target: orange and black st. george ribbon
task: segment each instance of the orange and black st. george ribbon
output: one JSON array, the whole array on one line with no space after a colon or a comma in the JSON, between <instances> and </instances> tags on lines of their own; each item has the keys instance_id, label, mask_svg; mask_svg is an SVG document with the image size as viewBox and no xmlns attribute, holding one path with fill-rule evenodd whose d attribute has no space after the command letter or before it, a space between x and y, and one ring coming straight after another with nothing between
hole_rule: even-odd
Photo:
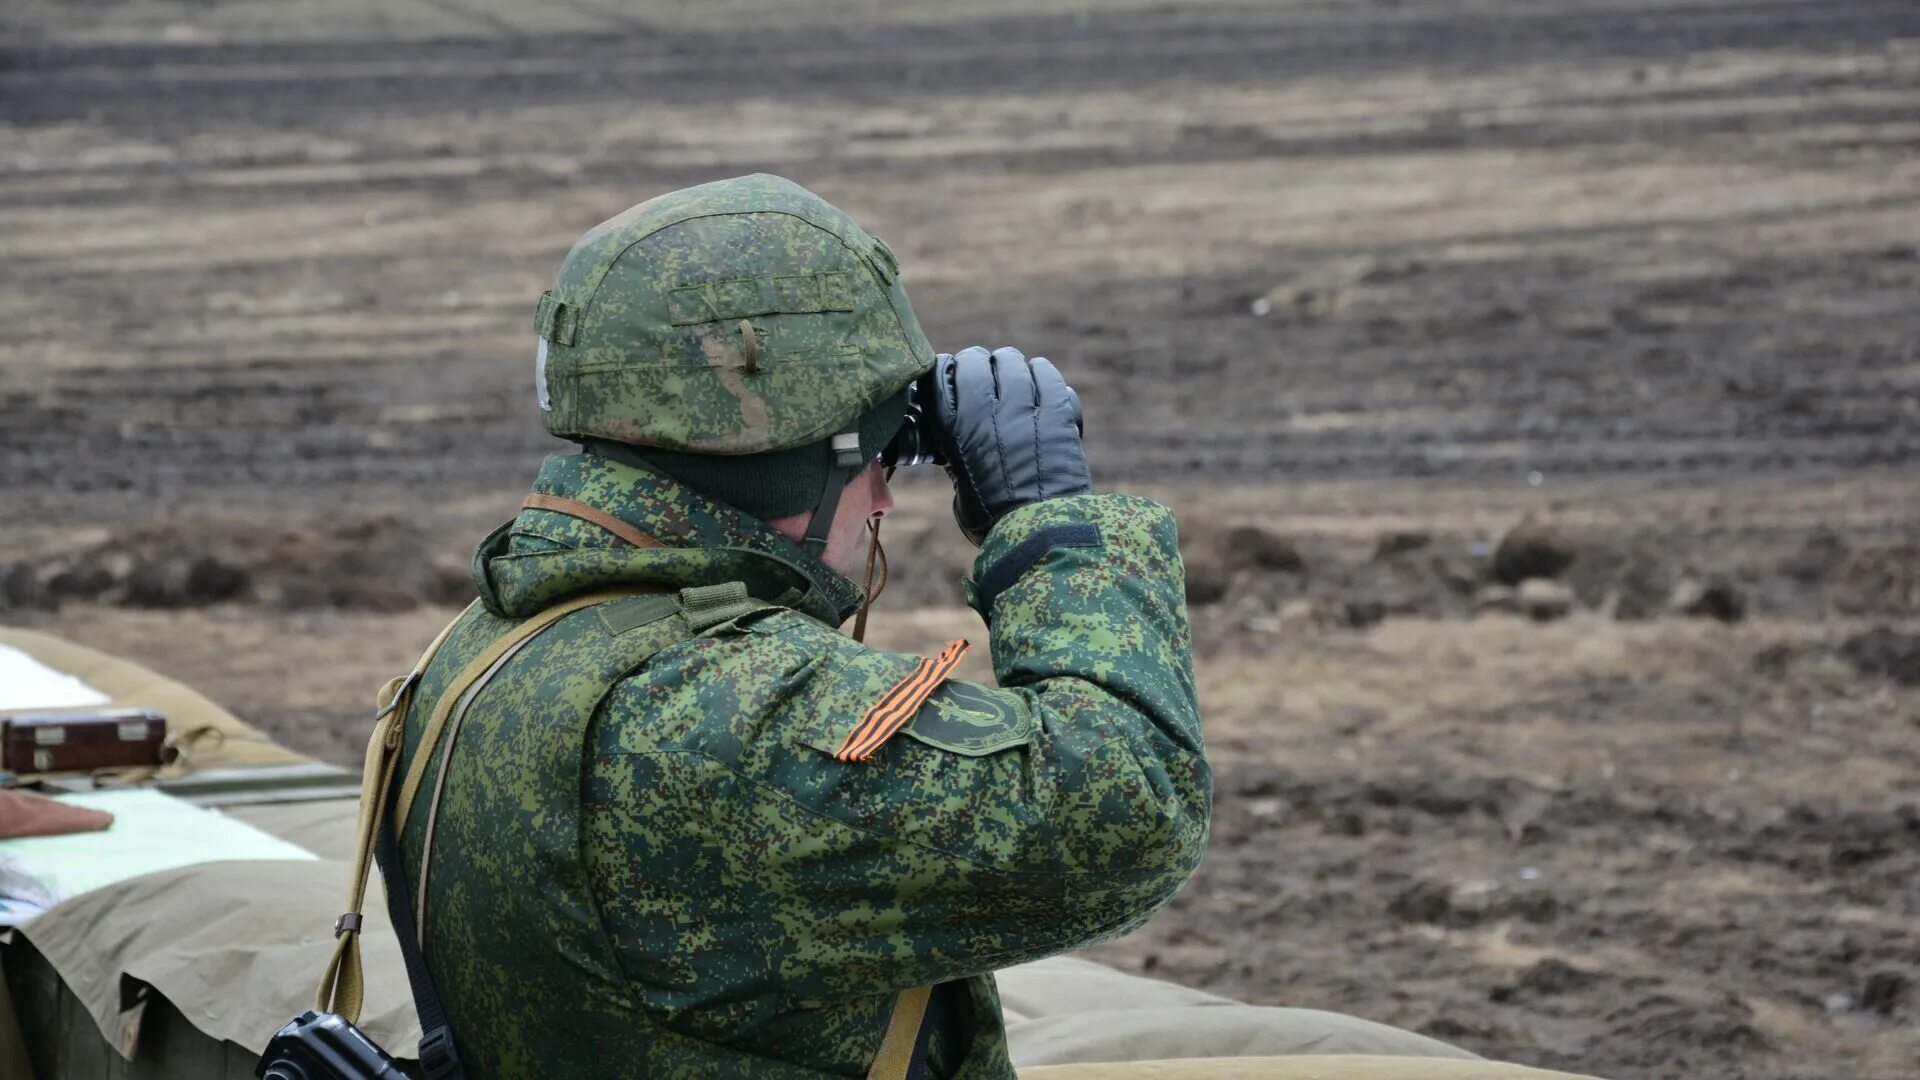
<instances>
[{"instance_id":1,"label":"orange and black st. george ribbon","mask_svg":"<svg viewBox=\"0 0 1920 1080\"><path fill-rule=\"evenodd\" d=\"M834 755L840 761L866 761L894 734L910 721L927 699L953 671L971 646L963 639L952 641L936 658L920 658L912 672L891 687L865 714Z\"/></svg>"}]
</instances>

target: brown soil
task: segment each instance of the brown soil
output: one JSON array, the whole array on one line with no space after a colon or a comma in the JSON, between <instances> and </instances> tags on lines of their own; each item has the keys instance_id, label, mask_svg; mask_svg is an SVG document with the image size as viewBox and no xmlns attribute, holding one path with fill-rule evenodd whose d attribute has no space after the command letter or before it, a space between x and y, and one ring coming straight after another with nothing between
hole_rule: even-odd
<instances>
[{"instance_id":1,"label":"brown soil","mask_svg":"<svg viewBox=\"0 0 1920 1080\"><path fill-rule=\"evenodd\" d=\"M353 761L373 686L405 665L462 596L465 558L550 448L532 415L528 315L564 249L587 226L662 188L757 168L787 173L852 209L900 252L923 323L942 346L1010 341L1054 357L1083 391L1100 482L1159 496L1180 512L1218 798L1210 858L1170 910L1099 957L1250 1000L1330 1008L1416 1028L1491 1055L1615 1077L1909 1077L1920 1052L1920 288L1920 9L1907 0L1436 0L1432 2L780 4L481 0L260 4L19 0L0 19L0 614L128 654L192 681L298 748ZM910 477L889 535L897 576L873 639L913 650L980 628L954 601L968 553L946 522L937 478Z\"/></svg>"}]
</instances>

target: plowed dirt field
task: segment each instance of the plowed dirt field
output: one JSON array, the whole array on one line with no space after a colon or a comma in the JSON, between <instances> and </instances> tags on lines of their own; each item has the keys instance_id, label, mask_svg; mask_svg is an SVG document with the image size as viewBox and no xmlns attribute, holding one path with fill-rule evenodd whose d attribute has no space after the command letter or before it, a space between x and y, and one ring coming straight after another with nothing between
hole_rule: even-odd
<instances>
[{"instance_id":1,"label":"plowed dirt field","mask_svg":"<svg viewBox=\"0 0 1920 1080\"><path fill-rule=\"evenodd\" d=\"M9 0L0 25L0 616L120 651L191 681L294 746L354 761L373 694L462 602L471 545L512 509L545 452L531 391L533 305L576 235L660 190L755 169L787 174L846 207L899 252L919 316L938 346L1012 343L1053 358L1083 392L1097 480L1163 498L1180 512L1218 797L1212 851L1194 883L1144 931L1094 950L1109 962L1256 1001L1328 1008L1415 1028L1490 1055L1611 1077L1899 1079L1920 1073L1920 7L1909 0L1431 0L1120 3L424 0L258 3ZM981 628L955 601L967 560L935 477L909 477L888 534L896 575L872 641L911 650Z\"/></svg>"}]
</instances>

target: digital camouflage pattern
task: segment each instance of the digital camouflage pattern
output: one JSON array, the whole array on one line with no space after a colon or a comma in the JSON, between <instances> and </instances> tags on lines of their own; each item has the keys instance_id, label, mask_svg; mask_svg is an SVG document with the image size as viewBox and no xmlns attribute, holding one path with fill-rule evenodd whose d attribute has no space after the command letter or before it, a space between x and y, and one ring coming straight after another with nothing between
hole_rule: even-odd
<instances>
[{"instance_id":1,"label":"digital camouflage pattern","mask_svg":"<svg viewBox=\"0 0 1920 1080\"><path fill-rule=\"evenodd\" d=\"M537 311L545 428L562 437L593 436L630 444L691 453L737 455L808 445L827 438L931 368L934 356L898 280L898 265L891 251L825 200L783 178L758 173L675 191L640 204L592 229L572 248Z\"/></svg>"},{"instance_id":2,"label":"digital camouflage pattern","mask_svg":"<svg viewBox=\"0 0 1920 1080\"><path fill-rule=\"evenodd\" d=\"M647 594L570 613L508 660L468 707L451 752L443 799L431 827L425 804L441 769L430 765L402 841L414 887L428 830L434 830L425 915L426 955L464 1057L480 1076L862 1077L877 1049L897 990L960 979L930 1053L937 1076L1011 1076L993 970L1123 933L1146 919L1192 872L1205 846L1211 789L1195 699L1174 522L1162 506L1126 495L1076 496L1015 511L986 538L974 578L1034 552L1020 542L1062 522L1097 526L1099 544L1047 550L991 603L992 658L1001 689L951 682L867 762L833 759L852 726L918 659L857 644L833 629L860 593L773 530L658 476L586 455L550 457L535 490L591 502L674 547L638 550L575 518L531 509L488 539L476 565L485 605L465 616L427 672L408 726L407 759L449 678L506 628L567 596L612 587L664 590L741 579L763 603L697 635L669 601Z\"/></svg>"}]
</instances>

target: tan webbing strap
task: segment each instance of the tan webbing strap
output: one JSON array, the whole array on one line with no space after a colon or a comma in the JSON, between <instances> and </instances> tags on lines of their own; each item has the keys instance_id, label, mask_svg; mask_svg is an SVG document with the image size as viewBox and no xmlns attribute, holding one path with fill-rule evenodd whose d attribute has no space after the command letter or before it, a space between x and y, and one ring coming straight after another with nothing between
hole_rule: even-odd
<instances>
[{"instance_id":1,"label":"tan webbing strap","mask_svg":"<svg viewBox=\"0 0 1920 1080\"><path fill-rule=\"evenodd\" d=\"M484 674L504 655L566 615L585 607L629 595L633 590L610 590L580 596L544 610L521 623L489 645L456 675L439 696L435 709L425 728L396 800L394 825L396 838L404 833L414 799L450 716L470 685Z\"/></svg>"},{"instance_id":2,"label":"tan webbing strap","mask_svg":"<svg viewBox=\"0 0 1920 1080\"><path fill-rule=\"evenodd\" d=\"M381 690L378 697L379 712L368 745L362 777L362 789L356 829L356 844L348 885L346 910L335 923L336 947L323 974L316 996L316 1010L337 1013L351 1023L357 1022L363 998L363 972L359 947L366 887L379 820L379 809L384 803L398 759L406 714L419 678L452 631L468 612L461 612L432 641L409 674L391 679Z\"/></svg>"},{"instance_id":3,"label":"tan webbing strap","mask_svg":"<svg viewBox=\"0 0 1920 1080\"><path fill-rule=\"evenodd\" d=\"M533 492L524 499L522 508L548 511L570 516L597 526L638 548L655 548L664 546L662 542L646 534L630 524L598 508L574 499Z\"/></svg>"},{"instance_id":4,"label":"tan webbing strap","mask_svg":"<svg viewBox=\"0 0 1920 1080\"><path fill-rule=\"evenodd\" d=\"M427 803L427 817L422 845L422 856L417 878L415 903L417 940L422 953L426 948L428 910L427 897L438 811L449 771L448 765L468 709L489 681L534 635L514 634L486 669L469 680L465 671L443 693L442 702L451 697L458 699L444 733L430 732L428 736L443 742L439 753L440 767ZM682 588L676 595L654 594L667 605L658 617L677 612L684 618L688 631L694 636L746 614L776 606L750 597L742 582L730 582L717 585ZM635 594L630 592L601 593L599 599L617 598ZM431 748L423 736L421 754Z\"/></svg>"},{"instance_id":5,"label":"tan webbing strap","mask_svg":"<svg viewBox=\"0 0 1920 1080\"><path fill-rule=\"evenodd\" d=\"M458 701L445 729L439 737L438 760L439 768L428 800L420 863L416 875L416 890L413 906L416 940L421 953L426 950L427 914L427 890L432 862L434 839L440 800L450 771L449 763L468 709L473 700L507 662L536 635L521 636L494 660L483 673L464 685L448 686L447 693L457 693Z\"/></svg>"},{"instance_id":6,"label":"tan webbing strap","mask_svg":"<svg viewBox=\"0 0 1920 1080\"><path fill-rule=\"evenodd\" d=\"M880 1048L867 1074L868 1080L907 1080L912 1063L913 1055L932 990L931 985L902 990L897 998Z\"/></svg>"}]
</instances>

